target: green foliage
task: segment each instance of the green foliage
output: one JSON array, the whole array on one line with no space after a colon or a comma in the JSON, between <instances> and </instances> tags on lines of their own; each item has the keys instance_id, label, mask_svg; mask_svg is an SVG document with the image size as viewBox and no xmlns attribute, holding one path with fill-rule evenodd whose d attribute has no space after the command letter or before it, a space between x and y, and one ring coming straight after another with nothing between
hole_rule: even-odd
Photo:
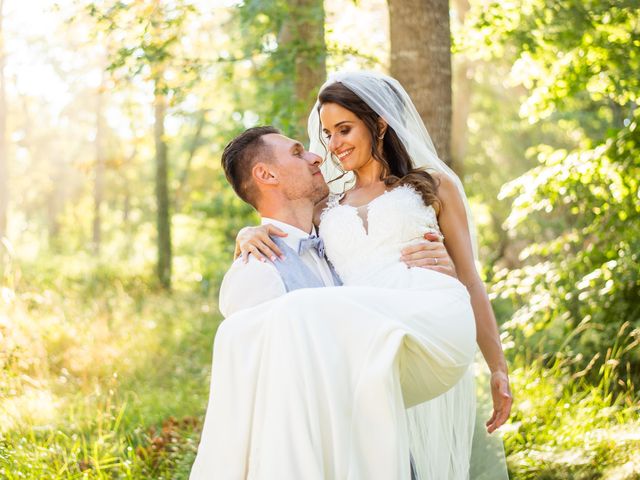
<instances>
[{"instance_id":1,"label":"green foliage","mask_svg":"<svg viewBox=\"0 0 640 480\"><path fill-rule=\"evenodd\" d=\"M640 132L637 117L628 127L621 130L617 136L596 149L571 152L553 151L547 156L541 154L542 164L509 184L502 191L503 196L515 197L513 210L505 225L517 234L530 241L537 239L520 253L527 265L522 268L502 273L493 290L503 298L509 298L518 309L507 325L517 346L530 354L549 356L551 363L559 358L571 360L573 373L588 374L596 381L602 373L596 368L608 360L604 355L608 348L614 349L616 361L630 363L632 371L639 371L640 357L634 348L640 340L640 280L637 267L640 248L640 200L638 196L638 180L640 176ZM617 352L614 344L616 334L624 322L629 322L628 337ZM625 381L619 388L625 389Z\"/></svg>"},{"instance_id":2,"label":"green foliage","mask_svg":"<svg viewBox=\"0 0 640 480\"><path fill-rule=\"evenodd\" d=\"M511 367L515 399L511 430L505 438L514 478L628 478L637 470L637 438L630 434L638 424L640 390L640 280L638 270L640 246L640 141L638 100L640 57L640 15L637 2L621 1L594 2L529 0L515 3L495 2L472 5L473 26L456 46L470 58L493 65L508 65L502 85L520 92L519 124L506 126L521 144L522 156L538 163L502 187L498 200L511 202L511 209L496 237L501 245L487 271L496 313L504 327L503 339Z\"/></svg>"},{"instance_id":3,"label":"green foliage","mask_svg":"<svg viewBox=\"0 0 640 480\"><path fill-rule=\"evenodd\" d=\"M477 5L475 42L481 42L483 55L506 56L515 60L514 73L529 91L529 97L522 107L522 113L531 121L546 119L558 114L565 114L597 141L610 125L614 129L621 128L623 119L628 117L637 104L640 81L637 73L640 68L640 15L638 2L634 0L583 1L577 0L527 0L513 3L493 2L486 6Z\"/></svg>"},{"instance_id":4,"label":"green foliage","mask_svg":"<svg viewBox=\"0 0 640 480\"><path fill-rule=\"evenodd\" d=\"M128 3L114 1L105 3L92 2L87 4L86 11L94 20L103 33L107 45L111 46L109 71L118 74L124 81L139 76L154 82L157 93L179 95L172 101L177 102L186 89L192 87L197 80L202 65L198 58L189 57L182 40L190 27L190 20L198 14L194 5L186 1L169 2L155 1L147 1Z\"/></svg>"}]
</instances>

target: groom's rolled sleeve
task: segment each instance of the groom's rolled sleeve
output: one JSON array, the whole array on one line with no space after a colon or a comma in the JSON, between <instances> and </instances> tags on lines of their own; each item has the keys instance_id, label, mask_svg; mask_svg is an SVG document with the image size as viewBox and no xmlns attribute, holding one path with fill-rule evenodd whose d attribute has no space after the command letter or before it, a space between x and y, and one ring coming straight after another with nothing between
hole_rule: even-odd
<instances>
[{"instance_id":1,"label":"groom's rolled sleeve","mask_svg":"<svg viewBox=\"0 0 640 480\"><path fill-rule=\"evenodd\" d=\"M225 318L240 310L252 307L285 294L286 289L278 270L271 263L263 263L250 256L249 262L245 264L240 258L235 261L225 275L220 288L219 303L219 309Z\"/></svg>"}]
</instances>

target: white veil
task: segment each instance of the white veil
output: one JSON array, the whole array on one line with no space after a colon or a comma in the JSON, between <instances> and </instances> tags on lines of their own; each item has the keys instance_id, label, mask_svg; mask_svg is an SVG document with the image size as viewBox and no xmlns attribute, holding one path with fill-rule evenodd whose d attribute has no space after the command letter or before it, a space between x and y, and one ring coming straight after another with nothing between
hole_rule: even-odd
<instances>
[{"instance_id":1,"label":"white veil","mask_svg":"<svg viewBox=\"0 0 640 480\"><path fill-rule=\"evenodd\" d=\"M417 480L443 479L508 480L505 456L501 436L487 434L482 420L489 418L491 407L491 396L487 389L489 385L486 364L478 354L476 364L450 392L435 399L407 410L407 417L413 466ZM409 96L397 80L377 72L360 71L356 72L340 72L331 75L319 91L338 81L356 94L387 122L398 136L412 159L415 167L445 174L454 181L465 204L474 257L477 260L477 238L467 198L460 179L439 157L422 120ZM341 169L340 162L329 153L323 138L319 113L319 104L317 101L310 113L308 124L310 143L309 150L325 159L321 167L323 174L333 193L341 193L352 186L355 181L354 175ZM458 455L471 456L470 477L454 463ZM468 422L461 421L458 414L462 411L473 412ZM473 430L473 445L466 442ZM447 426L454 430L453 424L459 430L447 432ZM477 390L474 380L474 376L479 378Z\"/></svg>"}]
</instances>

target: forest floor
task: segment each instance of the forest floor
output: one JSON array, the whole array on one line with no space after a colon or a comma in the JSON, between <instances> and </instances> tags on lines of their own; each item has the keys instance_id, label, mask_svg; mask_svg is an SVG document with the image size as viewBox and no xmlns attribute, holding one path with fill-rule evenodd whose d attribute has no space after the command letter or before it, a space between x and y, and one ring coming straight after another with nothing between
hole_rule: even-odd
<instances>
[{"instance_id":1,"label":"forest floor","mask_svg":"<svg viewBox=\"0 0 640 480\"><path fill-rule=\"evenodd\" d=\"M6 273L0 297L0 479L187 479L198 446L201 424L208 398L212 343L221 318L216 308L216 292L194 282L177 282L171 295L150 285L149 276L113 267L53 262L46 264L14 266ZM550 383L543 378L534 381L522 368L514 368L513 381L516 398L514 422L504 427L511 479L600 479L623 480L640 479L640 422L629 422L628 414L602 412L599 405L580 405L580 413L573 418L571 405L560 406L560 399L549 404ZM557 416L567 417L558 424ZM588 414L589 422L579 416Z\"/></svg>"}]
</instances>

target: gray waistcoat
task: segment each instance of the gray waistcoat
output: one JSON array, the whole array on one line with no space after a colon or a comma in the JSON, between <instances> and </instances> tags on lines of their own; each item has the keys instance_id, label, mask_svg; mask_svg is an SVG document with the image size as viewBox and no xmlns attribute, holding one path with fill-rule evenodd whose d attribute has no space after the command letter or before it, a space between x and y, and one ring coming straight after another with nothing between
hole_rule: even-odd
<instances>
[{"instance_id":1,"label":"gray waistcoat","mask_svg":"<svg viewBox=\"0 0 640 480\"><path fill-rule=\"evenodd\" d=\"M313 288L325 286L322 280L308 267L304 263L300 258L297 252L291 248L279 237L271 237L272 239L285 255L285 260L276 260L273 264L278 271L283 281L287 291L303 288ZM341 281L331 264L327 262L333 277L335 286L342 285Z\"/></svg>"}]
</instances>

